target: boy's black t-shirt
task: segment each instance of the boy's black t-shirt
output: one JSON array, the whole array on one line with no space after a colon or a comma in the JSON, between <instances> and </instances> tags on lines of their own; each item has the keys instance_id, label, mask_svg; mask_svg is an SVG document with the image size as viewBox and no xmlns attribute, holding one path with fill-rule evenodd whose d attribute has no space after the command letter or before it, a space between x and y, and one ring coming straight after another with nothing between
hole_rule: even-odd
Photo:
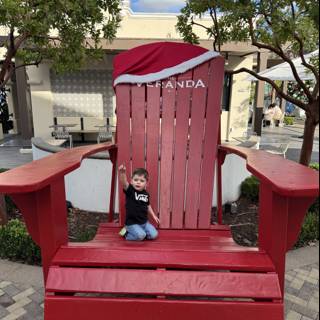
<instances>
[{"instance_id":1,"label":"boy's black t-shirt","mask_svg":"<svg viewBox=\"0 0 320 320\"><path fill-rule=\"evenodd\" d=\"M130 183L127 190L123 190L126 195L126 220L125 225L141 224L145 224L148 220L148 205L150 204L149 199L149 194L146 190L140 191L136 190Z\"/></svg>"}]
</instances>

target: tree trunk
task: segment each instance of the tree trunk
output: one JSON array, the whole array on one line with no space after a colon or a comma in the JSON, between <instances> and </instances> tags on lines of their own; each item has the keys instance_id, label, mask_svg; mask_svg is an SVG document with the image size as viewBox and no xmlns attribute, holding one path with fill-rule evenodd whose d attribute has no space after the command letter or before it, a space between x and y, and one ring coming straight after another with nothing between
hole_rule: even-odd
<instances>
[{"instance_id":1,"label":"tree trunk","mask_svg":"<svg viewBox=\"0 0 320 320\"><path fill-rule=\"evenodd\" d=\"M7 213L6 208L5 199L4 195L0 194L0 226L6 224L8 220L7 219Z\"/></svg>"},{"instance_id":2,"label":"tree trunk","mask_svg":"<svg viewBox=\"0 0 320 320\"><path fill-rule=\"evenodd\" d=\"M309 106L308 111L306 111L306 118L303 139L303 143L301 152L300 157L300 163L306 166L309 166L311 159L313 148L314 137L316 128L319 123L319 97L313 104Z\"/></svg>"}]
</instances>

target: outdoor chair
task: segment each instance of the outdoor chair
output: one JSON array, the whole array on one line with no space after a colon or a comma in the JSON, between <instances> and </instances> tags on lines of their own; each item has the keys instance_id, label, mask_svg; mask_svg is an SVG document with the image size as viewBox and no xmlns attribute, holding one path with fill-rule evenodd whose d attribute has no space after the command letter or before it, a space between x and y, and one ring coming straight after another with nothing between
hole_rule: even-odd
<instances>
[{"instance_id":1,"label":"outdoor chair","mask_svg":"<svg viewBox=\"0 0 320 320\"><path fill-rule=\"evenodd\" d=\"M64 140L69 141L69 148L71 149L73 146L73 142L72 135L67 131L56 129L58 130L54 130L52 134L55 139L60 140Z\"/></svg>"},{"instance_id":2,"label":"outdoor chair","mask_svg":"<svg viewBox=\"0 0 320 320\"><path fill-rule=\"evenodd\" d=\"M286 158L286 152L288 151L290 143L289 142L285 143L280 143L279 146L274 147L272 146L262 148L267 152L278 155L280 155L285 158Z\"/></svg>"},{"instance_id":3,"label":"outdoor chair","mask_svg":"<svg viewBox=\"0 0 320 320\"><path fill-rule=\"evenodd\" d=\"M112 126L108 124L105 126L100 126L99 129L97 137L97 142L98 144L102 142L108 141L112 141L113 136L111 130Z\"/></svg>"},{"instance_id":4,"label":"outdoor chair","mask_svg":"<svg viewBox=\"0 0 320 320\"><path fill-rule=\"evenodd\" d=\"M246 132L243 137L240 138L234 137L235 140L240 142L240 144L236 146L240 147L253 148L258 150L260 146L260 143L261 137L255 134L251 134L248 136Z\"/></svg>"},{"instance_id":5,"label":"outdoor chair","mask_svg":"<svg viewBox=\"0 0 320 320\"><path fill-rule=\"evenodd\" d=\"M260 150L220 145L220 120L221 96L224 74L224 59L217 54L196 46L174 43L155 43L136 48L120 54L115 60L114 82L116 94L117 131L115 144L109 143L80 147L64 151L0 174L0 193L7 193L20 208L32 238L41 247L45 286L45 320L126 320L181 320L284 320L284 288L285 254L296 242L306 211L318 195L318 175L314 170ZM66 202L64 176L79 167L85 157L108 149L113 166L112 183L108 221L101 224L94 239L86 243L68 243ZM221 185L222 166L227 155L232 153L247 160L247 169L260 179L259 230L259 248L242 247L233 241L229 225L223 225ZM129 176L134 168L145 167L150 175L148 190L154 210L160 217L159 238L154 241L128 242L118 234L125 221L125 207L123 190L119 186L119 220L114 219L116 177L118 164L125 164ZM212 197L215 177L217 180L218 196L217 221L212 218Z\"/></svg>"}]
</instances>

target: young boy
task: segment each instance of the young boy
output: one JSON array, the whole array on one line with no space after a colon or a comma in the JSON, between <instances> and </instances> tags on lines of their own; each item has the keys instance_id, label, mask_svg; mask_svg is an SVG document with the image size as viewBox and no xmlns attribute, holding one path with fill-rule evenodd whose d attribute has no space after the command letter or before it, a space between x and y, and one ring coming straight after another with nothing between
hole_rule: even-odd
<instances>
[{"instance_id":1,"label":"young boy","mask_svg":"<svg viewBox=\"0 0 320 320\"><path fill-rule=\"evenodd\" d=\"M125 234L126 240L133 241L141 241L145 239L149 239L152 240L157 238L158 233L154 226L148 222L148 213L157 224L161 223L159 219L155 214L150 204L150 196L145 189L147 185L149 174L145 169L141 168L134 170L130 184L127 182L126 169L124 165L119 165L119 174L120 182L123 186L124 193L126 194L126 219L125 224L126 236Z\"/></svg>"}]
</instances>

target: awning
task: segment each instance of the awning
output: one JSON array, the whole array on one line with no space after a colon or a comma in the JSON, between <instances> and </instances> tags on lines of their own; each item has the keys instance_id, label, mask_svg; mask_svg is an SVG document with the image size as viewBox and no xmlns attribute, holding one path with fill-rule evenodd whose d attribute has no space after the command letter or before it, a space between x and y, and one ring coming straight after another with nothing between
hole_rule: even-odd
<instances>
[{"instance_id":1,"label":"awning","mask_svg":"<svg viewBox=\"0 0 320 320\"><path fill-rule=\"evenodd\" d=\"M271 80L292 81L296 81L291 69L290 65L286 62L285 62L265 70L257 74L260 76L266 77ZM304 66L302 64L301 58L297 58L292 60L297 70L297 72L301 80L314 80L315 78L314 74L308 69ZM317 50L304 56L306 61L310 63L310 58L314 57L319 55L319 50ZM252 76L247 79L253 81L258 81L258 79Z\"/></svg>"}]
</instances>

